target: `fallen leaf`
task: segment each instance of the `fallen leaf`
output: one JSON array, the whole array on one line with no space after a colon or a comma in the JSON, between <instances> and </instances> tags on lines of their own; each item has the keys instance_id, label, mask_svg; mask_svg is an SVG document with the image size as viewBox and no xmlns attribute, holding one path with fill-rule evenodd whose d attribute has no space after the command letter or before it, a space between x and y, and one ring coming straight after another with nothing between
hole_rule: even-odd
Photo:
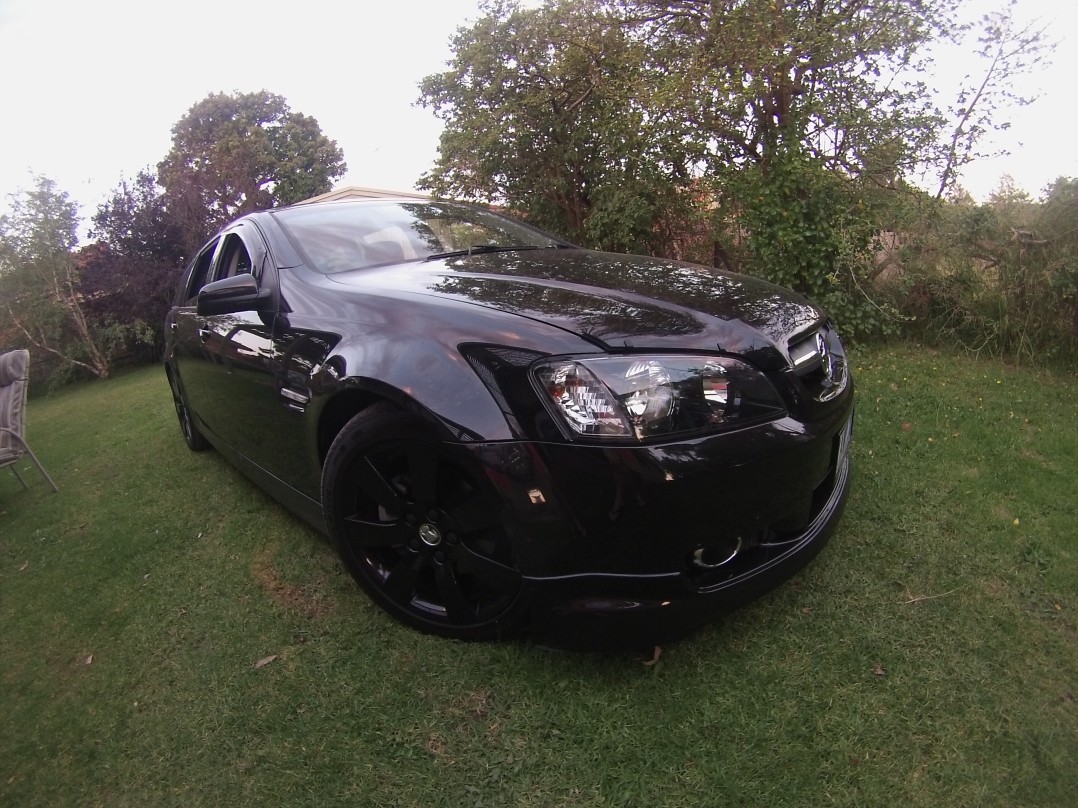
<instances>
[{"instance_id":1,"label":"fallen leaf","mask_svg":"<svg viewBox=\"0 0 1078 808\"><path fill-rule=\"evenodd\" d=\"M89 666L92 664L93 660L93 654L89 654L83 661L84 666Z\"/></svg>"},{"instance_id":2,"label":"fallen leaf","mask_svg":"<svg viewBox=\"0 0 1078 808\"><path fill-rule=\"evenodd\" d=\"M655 645L653 655L651 659L642 661L642 664L646 666L654 666L659 660L662 654L662 647L658 645Z\"/></svg>"},{"instance_id":3,"label":"fallen leaf","mask_svg":"<svg viewBox=\"0 0 1078 808\"><path fill-rule=\"evenodd\" d=\"M884 677L888 674L885 668L881 663L876 663L873 670L874 674L879 677Z\"/></svg>"},{"instance_id":4,"label":"fallen leaf","mask_svg":"<svg viewBox=\"0 0 1078 808\"><path fill-rule=\"evenodd\" d=\"M1015 518L1012 523L1013 526L1020 526L1020 520L1019 518Z\"/></svg>"},{"instance_id":5,"label":"fallen leaf","mask_svg":"<svg viewBox=\"0 0 1078 808\"><path fill-rule=\"evenodd\" d=\"M912 424L908 422L904 422L901 426L902 430L907 432L911 430L912 428Z\"/></svg>"},{"instance_id":6,"label":"fallen leaf","mask_svg":"<svg viewBox=\"0 0 1078 808\"><path fill-rule=\"evenodd\" d=\"M24 564L20 566L19 571L21 572L26 570L29 566L29 562L25 562Z\"/></svg>"},{"instance_id":7,"label":"fallen leaf","mask_svg":"<svg viewBox=\"0 0 1078 808\"><path fill-rule=\"evenodd\" d=\"M259 669L263 668L271 663L277 659L279 655L270 655L263 658L258 661L254 664L255 669Z\"/></svg>"}]
</instances>

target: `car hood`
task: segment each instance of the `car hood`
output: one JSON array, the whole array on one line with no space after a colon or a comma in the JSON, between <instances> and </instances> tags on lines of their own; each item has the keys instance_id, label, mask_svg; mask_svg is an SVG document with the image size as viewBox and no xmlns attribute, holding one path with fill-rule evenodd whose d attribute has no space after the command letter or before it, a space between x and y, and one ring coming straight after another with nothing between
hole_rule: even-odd
<instances>
[{"instance_id":1,"label":"car hood","mask_svg":"<svg viewBox=\"0 0 1078 808\"><path fill-rule=\"evenodd\" d=\"M794 292L757 279L675 261L573 249L551 249L531 251L492 253L333 274L331 278L339 283L453 298L520 315L566 329L607 350L642 349L675 350L695 349L755 355L756 361L768 366L786 363L789 338L820 322L825 315L816 307Z\"/></svg>"}]
</instances>

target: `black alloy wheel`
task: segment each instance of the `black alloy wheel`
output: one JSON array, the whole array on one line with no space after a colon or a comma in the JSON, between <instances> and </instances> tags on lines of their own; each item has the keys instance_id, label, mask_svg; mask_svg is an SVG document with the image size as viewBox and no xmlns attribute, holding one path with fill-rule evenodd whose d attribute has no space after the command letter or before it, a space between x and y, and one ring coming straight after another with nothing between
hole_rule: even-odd
<instances>
[{"instance_id":1,"label":"black alloy wheel","mask_svg":"<svg viewBox=\"0 0 1078 808\"><path fill-rule=\"evenodd\" d=\"M415 417L379 404L356 415L337 436L327 456L322 479L323 510L338 551L351 574L379 605L404 623L432 634L466 640L496 639L512 635L521 629L524 607L519 596L521 577L512 564L509 541L500 518L500 504L484 475L438 442Z\"/></svg>"},{"instance_id":2,"label":"black alloy wheel","mask_svg":"<svg viewBox=\"0 0 1078 808\"><path fill-rule=\"evenodd\" d=\"M173 374L169 373L168 378L179 422L184 439L187 445L192 451L199 452L206 450L210 445L195 424L188 407L179 388L178 382L174 379Z\"/></svg>"}]
</instances>

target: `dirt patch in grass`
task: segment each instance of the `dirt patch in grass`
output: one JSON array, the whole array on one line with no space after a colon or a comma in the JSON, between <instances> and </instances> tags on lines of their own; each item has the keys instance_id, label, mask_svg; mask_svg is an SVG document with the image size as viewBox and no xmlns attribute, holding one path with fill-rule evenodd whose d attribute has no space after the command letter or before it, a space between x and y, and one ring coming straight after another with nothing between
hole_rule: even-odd
<instances>
[{"instance_id":1,"label":"dirt patch in grass","mask_svg":"<svg viewBox=\"0 0 1078 808\"><path fill-rule=\"evenodd\" d=\"M1006 596L1008 592L1008 586L1006 582L997 578L992 578L982 582L982 587L985 593L992 598L998 600Z\"/></svg>"},{"instance_id":2,"label":"dirt patch in grass","mask_svg":"<svg viewBox=\"0 0 1078 808\"><path fill-rule=\"evenodd\" d=\"M471 692L459 702L459 711L466 717L475 720L481 720L486 718L489 714L491 710L492 695L489 689L485 688L481 688Z\"/></svg>"},{"instance_id":3,"label":"dirt patch in grass","mask_svg":"<svg viewBox=\"0 0 1078 808\"><path fill-rule=\"evenodd\" d=\"M282 579L273 564L272 551L265 551L255 558L251 566L251 573L260 586L277 605L290 611L297 612L311 620L323 618L332 612L332 605L326 602L324 595L313 587L293 584Z\"/></svg>"},{"instance_id":4,"label":"dirt patch in grass","mask_svg":"<svg viewBox=\"0 0 1078 808\"><path fill-rule=\"evenodd\" d=\"M455 762L449 754L447 744L440 734L436 732L432 732L429 736L425 745L427 752L436 758L449 765L453 765Z\"/></svg>"},{"instance_id":5,"label":"dirt patch in grass","mask_svg":"<svg viewBox=\"0 0 1078 808\"><path fill-rule=\"evenodd\" d=\"M1078 644L1078 628L1068 622L1062 622L1062 634L1069 642Z\"/></svg>"}]
</instances>

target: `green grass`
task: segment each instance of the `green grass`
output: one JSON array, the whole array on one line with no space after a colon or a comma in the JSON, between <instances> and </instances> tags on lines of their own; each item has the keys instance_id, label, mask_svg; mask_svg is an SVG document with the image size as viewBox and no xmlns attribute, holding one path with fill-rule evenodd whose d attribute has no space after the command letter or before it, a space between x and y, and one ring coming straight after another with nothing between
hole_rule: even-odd
<instances>
[{"instance_id":1,"label":"green grass","mask_svg":"<svg viewBox=\"0 0 1078 808\"><path fill-rule=\"evenodd\" d=\"M523 645L466 645L430 638L401 627L372 607L342 570L326 542L269 500L214 453L192 455L182 444L161 368L138 369L106 382L75 386L29 404L29 440L62 489L57 496L30 470L31 491L0 471L0 805L753 806L791 805L1070 806L1078 789L1078 393L1075 378L921 351L888 349L855 353L858 394L854 489L843 524L821 556L791 583L690 639L672 646L650 668L631 656L554 653Z\"/></svg>"}]
</instances>

